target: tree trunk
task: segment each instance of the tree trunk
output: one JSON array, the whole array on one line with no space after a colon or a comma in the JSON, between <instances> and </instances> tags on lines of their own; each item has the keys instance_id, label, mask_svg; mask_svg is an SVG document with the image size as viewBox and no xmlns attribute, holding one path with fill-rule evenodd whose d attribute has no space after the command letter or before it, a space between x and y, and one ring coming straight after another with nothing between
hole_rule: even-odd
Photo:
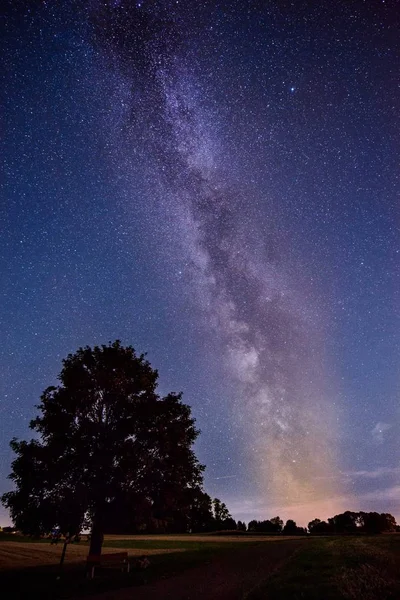
<instances>
[{"instance_id":1,"label":"tree trunk","mask_svg":"<svg viewBox=\"0 0 400 600\"><path fill-rule=\"evenodd\" d=\"M59 575L61 575L64 563L66 551L68 543L68 537L66 537L64 543L62 553L60 558L59 569Z\"/></svg>"},{"instance_id":2,"label":"tree trunk","mask_svg":"<svg viewBox=\"0 0 400 600\"><path fill-rule=\"evenodd\" d=\"M89 554L98 556L102 554L101 553L104 537L102 524L101 520L95 518L93 522L91 533L90 545Z\"/></svg>"}]
</instances>

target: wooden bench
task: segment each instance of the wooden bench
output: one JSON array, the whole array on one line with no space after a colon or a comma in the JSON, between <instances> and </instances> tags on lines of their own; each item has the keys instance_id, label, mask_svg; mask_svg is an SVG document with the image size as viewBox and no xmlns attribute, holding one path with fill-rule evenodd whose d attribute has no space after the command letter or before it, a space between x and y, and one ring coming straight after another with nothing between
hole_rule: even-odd
<instances>
[{"instance_id":1,"label":"wooden bench","mask_svg":"<svg viewBox=\"0 0 400 600\"><path fill-rule=\"evenodd\" d=\"M125 569L128 574L130 570L130 564L128 558L128 552L117 552L115 553L104 554L98 555L88 555L87 559L88 575L92 579L94 578L95 568L103 566L113 566L120 565L123 572Z\"/></svg>"}]
</instances>

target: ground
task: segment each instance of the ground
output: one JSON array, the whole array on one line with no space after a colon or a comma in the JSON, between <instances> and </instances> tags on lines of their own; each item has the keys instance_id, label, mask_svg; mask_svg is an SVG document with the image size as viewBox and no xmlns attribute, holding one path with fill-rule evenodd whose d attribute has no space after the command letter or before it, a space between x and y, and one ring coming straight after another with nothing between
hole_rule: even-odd
<instances>
[{"instance_id":1,"label":"ground","mask_svg":"<svg viewBox=\"0 0 400 600\"><path fill-rule=\"evenodd\" d=\"M299 546L299 540L270 540L244 544L236 540L236 548L221 548L217 554L211 555L207 561L199 566L189 569L165 579L159 580L135 590L135 600L157 600L161 599L186 600L199 600L203 599L212 600L239 600L248 596L260 582L265 580L274 570L280 567ZM95 600L130 600L133 592L128 588L119 591L117 596L114 592L108 592L97 595Z\"/></svg>"},{"instance_id":2,"label":"ground","mask_svg":"<svg viewBox=\"0 0 400 600\"><path fill-rule=\"evenodd\" d=\"M30 542L26 543L20 542L0 542L0 572L15 569L19 570L23 568L57 564L61 555L63 544L54 545ZM88 545L72 544L68 546L65 558L66 565L73 563L81 563L85 560L88 553ZM185 550L177 548L173 549L163 548L148 549L144 551L140 549L128 548L123 550L128 550L130 556L135 557L145 554L147 555L162 554L173 552L181 552ZM115 553L121 550L115 547L104 547L104 553Z\"/></svg>"},{"instance_id":3,"label":"ground","mask_svg":"<svg viewBox=\"0 0 400 600\"><path fill-rule=\"evenodd\" d=\"M75 598L86 596L96 600L154 600L158 599L191 600L207 599L212 600L392 600L400 599L400 534L369 537L352 537L300 538L236 536L106 536L104 552L128 551L133 561L136 555L149 555L150 566L145 572L135 569L128 575L114 569L99 570L93 582L85 578L84 559L89 547L84 543L68 546L65 570L59 574L57 565L62 547L50 546L49 542L34 542L16 538L0 540L0 588L13 590L9 598L50 600L58 598Z\"/></svg>"}]
</instances>

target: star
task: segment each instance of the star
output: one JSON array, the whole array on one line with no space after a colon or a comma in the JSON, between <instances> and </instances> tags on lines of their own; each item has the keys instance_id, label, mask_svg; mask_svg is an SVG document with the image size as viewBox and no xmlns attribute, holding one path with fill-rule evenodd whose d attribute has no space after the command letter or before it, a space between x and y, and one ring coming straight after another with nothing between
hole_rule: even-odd
<instances>
[{"instance_id":1,"label":"star","mask_svg":"<svg viewBox=\"0 0 400 600\"><path fill-rule=\"evenodd\" d=\"M397 452L397 381L400 334L398 323L398 171L395 134L399 126L393 57L399 52L394 32L400 16L370 1L336 10L334 2L304 3L258 3L252 12L244 2L232 2L215 11L212 2L106 1L86 3L39 3L36 11L12 8L2 38L7 66L1 83L6 118L2 188L7 223L2 242L2 366L0 414L0 494L8 490L11 455L8 444L11 437L30 438L28 425L43 390L56 382L62 358L84 345L102 344L117 338L145 353L159 371L162 388L183 390L183 400L191 406L201 432L198 446L199 460L217 473L235 472L238 476L204 479L218 497L262 499L265 506L304 506L299 522L319 516L328 499L347 498L347 486L329 476L339 470L366 470L376 461L388 468ZM372 497L371 477L355 482L354 499ZM393 501L384 487L375 510L391 512ZM371 428L379 411L379 444L371 445ZM388 422L391 436L380 427Z\"/></svg>"}]
</instances>

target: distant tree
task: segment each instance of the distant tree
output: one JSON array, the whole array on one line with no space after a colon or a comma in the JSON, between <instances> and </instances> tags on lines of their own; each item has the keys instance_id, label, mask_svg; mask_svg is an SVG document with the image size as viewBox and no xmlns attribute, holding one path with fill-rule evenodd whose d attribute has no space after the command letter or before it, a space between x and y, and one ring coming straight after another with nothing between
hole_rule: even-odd
<instances>
[{"instance_id":1,"label":"distant tree","mask_svg":"<svg viewBox=\"0 0 400 600\"><path fill-rule=\"evenodd\" d=\"M270 521L272 524L276 533L278 533L282 532L283 526L284 524L282 519L278 516L273 518Z\"/></svg>"},{"instance_id":2,"label":"distant tree","mask_svg":"<svg viewBox=\"0 0 400 600\"><path fill-rule=\"evenodd\" d=\"M298 528L296 523L294 520L288 519L283 529L283 534L288 535L294 535L298 533Z\"/></svg>"},{"instance_id":3,"label":"distant tree","mask_svg":"<svg viewBox=\"0 0 400 600\"><path fill-rule=\"evenodd\" d=\"M191 501L188 512L189 518L189 525L188 530L194 532L205 532L213 529L214 519L212 508L212 501L209 495L198 489L191 491Z\"/></svg>"},{"instance_id":4,"label":"distant tree","mask_svg":"<svg viewBox=\"0 0 400 600\"><path fill-rule=\"evenodd\" d=\"M333 517L328 519L328 521L331 526L332 530L336 533L356 533L358 526L358 520L359 514L351 511L346 511L346 512L336 515Z\"/></svg>"},{"instance_id":5,"label":"distant tree","mask_svg":"<svg viewBox=\"0 0 400 600\"><path fill-rule=\"evenodd\" d=\"M255 526L255 530L259 533L269 533L273 531L273 527L270 520L264 520L262 521L257 521Z\"/></svg>"},{"instance_id":6,"label":"distant tree","mask_svg":"<svg viewBox=\"0 0 400 600\"><path fill-rule=\"evenodd\" d=\"M328 519L328 523L315 518L307 525L311 534L325 534L329 533L340 534L370 533L371 534L396 531L397 526L396 521L393 515L387 513L367 512L358 512L346 511Z\"/></svg>"},{"instance_id":7,"label":"distant tree","mask_svg":"<svg viewBox=\"0 0 400 600\"><path fill-rule=\"evenodd\" d=\"M245 532L247 530L246 523L239 520L237 523L237 527L238 531L243 531Z\"/></svg>"},{"instance_id":8,"label":"distant tree","mask_svg":"<svg viewBox=\"0 0 400 600\"><path fill-rule=\"evenodd\" d=\"M308 523L308 529L310 532L311 534L315 527L317 527L321 522L321 520L317 518L315 519L314 519Z\"/></svg>"},{"instance_id":9,"label":"distant tree","mask_svg":"<svg viewBox=\"0 0 400 600\"><path fill-rule=\"evenodd\" d=\"M171 393L162 398L156 393L158 375L143 355L137 355L131 346L124 347L117 341L108 345L81 348L63 361L59 387L48 387L41 396L40 415L29 424L39 437L29 442L13 440L11 445L16 455L10 476L16 489L3 495L2 502L10 511L12 519L17 528L28 534L46 533L58 525L62 532L77 533L84 523L92 528L90 554L100 554L106 521L118 506L124 515L131 514L139 521L146 515L160 522L168 522L174 513L189 503L188 490L201 490L203 466L199 464L191 447L198 435L189 407L182 403L180 394Z\"/></svg>"},{"instance_id":10,"label":"distant tree","mask_svg":"<svg viewBox=\"0 0 400 600\"><path fill-rule=\"evenodd\" d=\"M370 513L363 512L359 513L362 520L362 529L367 533L375 534L387 532L392 532L396 531L397 524L395 518L390 514L386 513L368 512Z\"/></svg>"},{"instance_id":11,"label":"distant tree","mask_svg":"<svg viewBox=\"0 0 400 600\"><path fill-rule=\"evenodd\" d=\"M231 518L231 516L227 507L225 503L221 502L222 501L217 498L213 498L215 499L212 501L214 517L217 522L221 522L225 520L226 519Z\"/></svg>"},{"instance_id":12,"label":"distant tree","mask_svg":"<svg viewBox=\"0 0 400 600\"><path fill-rule=\"evenodd\" d=\"M250 520L248 524L248 531L251 532L256 532L258 529L258 523L260 523L256 520Z\"/></svg>"},{"instance_id":13,"label":"distant tree","mask_svg":"<svg viewBox=\"0 0 400 600\"><path fill-rule=\"evenodd\" d=\"M272 534L281 533L283 528L283 522L279 517L275 517L269 520L265 520L261 521L255 520L250 521L248 525L248 531L251 532L251 531L261 533L268 533Z\"/></svg>"},{"instance_id":14,"label":"distant tree","mask_svg":"<svg viewBox=\"0 0 400 600\"><path fill-rule=\"evenodd\" d=\"M318 519L313 520L319 522L315 523L311 528L310 525L312 522L309 525L309 529L311 534L313 534L317 535L333 533L333 529L331 525L331 524L325 521L321 521Z\"/></svg>"},{"instance_id":15,"label":"distant tree","mask_svg":"<svg viewBox=\"0 0 400 600\"><path fill-rule=\"evenodd\" d=\"M260 532L267 533L275 533L277 532L277 528L276 524L271 521L273 520L268 520L260 521L260 522L258 527Z\"/></svg>"},{"instance_id":16,"label":"distant tree","mask_svg":"<svg viewBox=\"0 0 400 600\"><path fill-rule=\"evenodd\" d=\"M385 524L385 528L383 531L389 532L393 532L397 530L397 523L395 517L389 513L382 513L382 515L381 515L384 520Z\"/></svg>"},{"instance_id":17,"label":"distant tree","mask_svg":"<svg viewBox=\"0 0 400 600\"><path fill-rule=\"evenodd\" d=\"M222 522L222 530L226 530L233 531L237 530L237 525L236 521L233 517L229 517L223 521Z\"/></svg>"},{"instance_id":18,"label":"distant tree","mask_svg":"<svg viewBox=\"0 0 400 600\"><path fill-rule=\"evenodd\" d=\"M286 535L306 535L307 533L307 529L302 527L297 526L296 522L293 520L289 519L286 523L283 529L283 534Z\"/></svg>"},{"instance_id":19,"label":"distant tree","mask_svg":"<svg viewBox=\"0 0 400 600\"><path fill-rule=\"evenodd\" d=\"M215 498L212 502L214 521L214 530L225 530L236 529L236 522L231 516L227 507L225 503L221 502L221 499Z\"/></svg>"}]
</instances>

